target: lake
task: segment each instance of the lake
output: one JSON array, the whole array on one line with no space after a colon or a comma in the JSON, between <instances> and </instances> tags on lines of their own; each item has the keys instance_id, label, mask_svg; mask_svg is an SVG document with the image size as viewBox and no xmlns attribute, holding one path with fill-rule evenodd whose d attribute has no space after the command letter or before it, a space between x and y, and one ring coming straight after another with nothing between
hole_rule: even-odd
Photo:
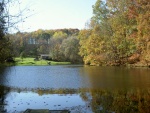
<instances>
[{"instance_id":1,"label":"lake","mask_svg":"<svg viewBox=\"0 0 150 113\"><path fill-rule=\"evenodd\" d=\"M94 66L74 65L58 65L56 66L14 66L10 67L0 68L0 112L5 113L21 113L27 109L38 109L61 110L68 110L72 113L97 113L101 112L120 113L126 113L128 112L133 113L137 112L143 113L143 112L147 113L150 112L150 68L137 68L115 67L98 67Z\"/></svg>"}]
</instances>

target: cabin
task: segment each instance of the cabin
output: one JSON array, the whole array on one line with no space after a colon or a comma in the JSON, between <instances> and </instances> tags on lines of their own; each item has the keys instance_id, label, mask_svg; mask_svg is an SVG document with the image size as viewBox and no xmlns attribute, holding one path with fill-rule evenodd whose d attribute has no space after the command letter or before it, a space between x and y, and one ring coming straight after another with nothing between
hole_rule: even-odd
<instances>
[{"instance_id":1,"label":"cabin","mask_svg":"<svg viewBox=\"0 0 150 113\"><path fill-rule=\"evenodd\" d=\"M40 54L40 58L46 60L52 60L52 57L51 59L49 54Z\"/></svg>"}]
</instances>

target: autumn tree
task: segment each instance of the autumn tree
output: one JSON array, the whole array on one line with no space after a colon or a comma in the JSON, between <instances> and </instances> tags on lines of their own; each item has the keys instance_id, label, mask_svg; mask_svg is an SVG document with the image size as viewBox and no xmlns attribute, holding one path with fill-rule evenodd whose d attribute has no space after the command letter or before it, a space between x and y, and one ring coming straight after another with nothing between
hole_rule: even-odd
<instances>
[{"instance_id":1,"label":"autumn tree","mask_svg":"<svg viewBox=\"0 0 150 113\"><path fill-rule=\"evenodd\" d=\"M109 39L108 39L109 37L112 33L111 27L108 22L108 17L109 11L106 6L104 2L100 0L97 0L97 1L93 7L93 12L94 16L91 18L90 29L89 27L90 34L88 36L83 33L85 32L82 31L80 32L79 37L80 41L80 45L81 45L79 54L84 57L84 60L85 64L97 65L101 65L104 61L105 63L105 58L106 49L107 49L105 45ZM82 54L86 52L86 54ZM87 29L86 31L88 31ZM84 38L85 37L87 38Z\"/></svg>"},{"instance_id":2,"label":"autumn tree","mask_svg":"<svg viewBox=\"0 0 150 113\"><path fill-rule=\"evenodd\" d=\"M87 49L88 43L87 45L89 37L91 34L92 30L88 29L85 29L80 31L78 36L79 40L79 46L80 44L79 49L79 55L82 57L85 64L89 64L88 55L89 55Z\"/></svg>"},{"instance_id":3,"label":"autumn tree","mask_svg":"<svg viewBox=\"0 0 150 113\"><path fill-rule=\"evenodd\" d=\"M150 37L149 33L150 29L150 1L148 0L132 0L132 5L130 7L129 11L129 15L136 20L137 24L136 28L137 30L137 45L136 43L139 52L141 56L141 59L147 62L150 62Z\"/></svg>"},{"instance_id":4,"label":"autumn tree","mask_svg":"<svg viewBox=\"0 0 150 113\"><path fill-rule=\"evenodd\" d=\"M89 25L89 30L91 31L90 35L87 36L87 38L83 38L87 35L83 34L83 30L79 33L80 45L80 50L79 54L84 57L84 60L85 64L98 65L123 65L127 63L130 63L129 58L133 56L131 55L137 54L140 50L143 51L142 47L148 48L149 43L144 46L140 45L143 42L139 40L141 39L139 35L145 33L145 37L148 37L147 33L148 27L144 28L141 31L144 29L145 32L141 33L138 26L140 25L139 23L139 15L137 18L138 13L136 12L139 11L136 7L134 7L138 2L134 0L130 1L131 0L108 0L104 1L100 0L97 0L95 4L94 6L93 4L93 16ZM145 10L141 12L144 14L146 13L147 15L144 22L146 22L149 27L147 16L148 18L148 6L144 5L148 2L145 1L143 6L141 6L145 8ZM143 41L144 43L149 40L148 39L149 38L145 38L146 40ZM143 25L143 21L140 21L142 24ZM142 2L141 0L140 3Z\"/></svg>"},{"instance_id":5,"label":"autumn tree","mask_svg":"<svg viewBox=\"0 0 150 113\"><path fill-rule=\"evenodd\" d=\"M130 28L133 22L133 21L128 19L127 13L129 5L129 1L127 0L118 0L120 1L114 0L108 0L107 3L108 6L110 10L110 14L109 22L111 23L111 27L113 31L111 38L111 41L109 45L109 49L108 53L111 59L115 61L114 62L120 65L121 64L123 64L127 62L128 57L132 55L136 50L134 39L130 38L130 34L131 28Z\"/></svg>"}]
</instances>

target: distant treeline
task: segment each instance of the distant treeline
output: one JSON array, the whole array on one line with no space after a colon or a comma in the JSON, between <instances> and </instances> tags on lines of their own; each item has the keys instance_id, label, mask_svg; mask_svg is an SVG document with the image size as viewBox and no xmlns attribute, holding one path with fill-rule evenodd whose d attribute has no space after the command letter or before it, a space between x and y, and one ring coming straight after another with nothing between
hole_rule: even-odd
<instances>
[{"instance_id":1,"label":"distant treeline","mask_svg":"<svg viewBox=\"0 0 150 113\"><path fill-rule=\"evenodd\" d=\"M9 35L11 43L12 43L13 51L13 56L15 56L17 57L23 54L25 58L26 57L36 57L40 55L41 54L49 54L49 55L52 60L59 61L69 61L73 63L81 63L82 61L82 59L79 54L78 56L79 50L79 40L77 36L78 36L79 30L77 29L66 29L48 30L41 30L41 29L36 31L28 33L27 32L23 33L19 32L15 33L16 34Z\"/></svg>"}]
</instances>

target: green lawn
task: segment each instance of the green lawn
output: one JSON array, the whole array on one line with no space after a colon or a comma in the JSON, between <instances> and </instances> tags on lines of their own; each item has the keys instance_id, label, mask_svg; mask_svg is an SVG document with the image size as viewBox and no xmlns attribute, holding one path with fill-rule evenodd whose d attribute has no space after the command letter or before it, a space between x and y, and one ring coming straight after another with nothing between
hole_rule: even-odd
<instances>
[{"instance_id":1,"label":"green lawn","mask_svg":"<svg viewBox=\"0 0 150 113\"><path fill-rule=\"evenodd\" d=\"M17 57L16 59L15 57L16 65L27 65L25 66L34 65L32 66L37 65L37 66L40 65L38 66L43 65L50 65L48 63L49 61L51 65L63 65L72 64L69 62L58 62L50 61L42 60L34 61L34 58L23 58L23 60L19 57Z\"/></svg>"}]
</instances>

